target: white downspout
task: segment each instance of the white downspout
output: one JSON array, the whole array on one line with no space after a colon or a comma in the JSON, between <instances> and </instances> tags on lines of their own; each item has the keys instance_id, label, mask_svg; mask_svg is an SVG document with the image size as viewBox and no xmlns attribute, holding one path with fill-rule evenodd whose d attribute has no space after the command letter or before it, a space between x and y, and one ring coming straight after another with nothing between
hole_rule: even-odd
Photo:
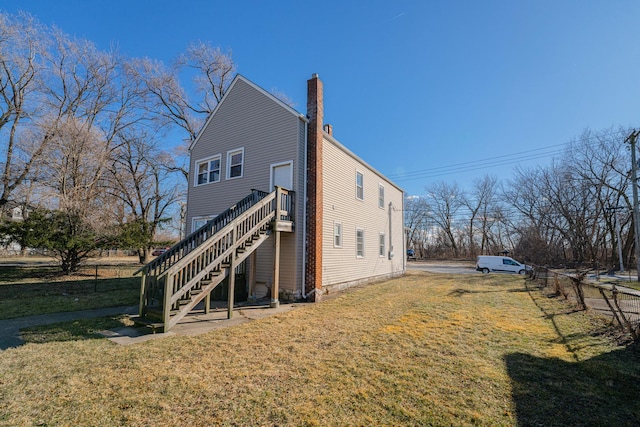
<instances>
[{"instance_id":1,"label":"white downspout","mask_svg":"<svg viewBox=\"0 0 640 427\"><path fill-rule=\"evenodd\" d=\"M405 202L404 191L402 197L402 222L401 220L402 228L401 226L402 234L402 258L403 274L406 274L407 262L407 232L405 228Z\"/></svg>"},{"instance_id":2,"label":"white downspout","mask_svg":"<svg viewBox=\"0 0 640 427\"><path fill-rule=\"evenodd\" d=\"M393 259L394 254L393 239L393 219L392 217L393 203L389 201L388 210L389 233L389 248L388 259L392 261ZM393 273L393 261L392 263L392 267L391 268Z\"/></svg>"}]
</instances>

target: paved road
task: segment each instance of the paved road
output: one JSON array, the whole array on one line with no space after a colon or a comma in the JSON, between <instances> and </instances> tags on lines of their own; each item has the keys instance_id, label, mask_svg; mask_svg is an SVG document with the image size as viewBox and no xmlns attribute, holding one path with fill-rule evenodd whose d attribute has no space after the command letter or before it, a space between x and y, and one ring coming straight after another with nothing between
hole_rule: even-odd
<instances>
[{"instance_id":1,"label":"paved road","mask_svg":"<svg viewBox=\"0 0 640 427\"><path fill-rule=\"evenodd\" d=\"M419 261L413 262L407 262L407 269L412 270L419 270L437 273L454 274L482 274L475 270L474 266L470 263L458 263L442 261L442 262L431 261L425 262Z\"/></svg>"}]
</instances>

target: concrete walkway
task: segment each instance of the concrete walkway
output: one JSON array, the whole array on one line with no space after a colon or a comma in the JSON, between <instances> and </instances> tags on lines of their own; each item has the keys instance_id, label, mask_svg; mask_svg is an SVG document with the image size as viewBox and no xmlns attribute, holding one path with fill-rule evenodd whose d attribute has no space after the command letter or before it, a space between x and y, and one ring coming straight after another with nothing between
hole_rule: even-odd
<instances>
[{"instance_id":1,"label":"concrete walkway","mask_svg":"<svg viewBox=\"0 0 640 427\"><path fill-rule=\"evenodd\" d=\"M227 319L227 307L214 307L208 315L197 311L185 317L167 333L154 333L147 327L125 327L101 332L101 335L118 344L127 345L177 335L198 335L213 330L240 324L287 311L305 305L305 303L283 304L276 308L271 308L267 302L252 304L239 304L234 307L232 319ZM0 351L24 344L20 334L21 329L64 322L123 314L137 314L138 306L117 307L89 310L38 315L4 320L0 320Z\"/></svg>"},{"instance_id":2,"label":"concrete walkway","mask_svg":"<svg viewBox=\"0 0 640 427\"><path fill-rule=\"evenodd\" d=\"M192 336L202 334L214 330L232 326L267 317L276 314L286 312L298 307L305 305L305 303L283 304L276 308L271 308L268 303L247 303L234 306L232 319L227 318L228 312L226 307L212 308L209 314L196 311L188 315L184 318L167 333L152 333L149 327L126 327L100 332L103 336L120 345L128 345L175 335Z\"/></svg>"},{"instance_id":3,"label":"concrete walkway","mask_svg":"<svg viewBox=\"0 0 640 427\"><path fill-rule=\"evenodd\" d=\"M89 310L55 313L22 317L4 320L0 320L0 350L19 346L23 344L20 334L20 329L36 326L46 325L77 320L125 314L135 314L138 310L138 306L124 306L122 307L115 307Z\"/></svg>"}]
</instances>

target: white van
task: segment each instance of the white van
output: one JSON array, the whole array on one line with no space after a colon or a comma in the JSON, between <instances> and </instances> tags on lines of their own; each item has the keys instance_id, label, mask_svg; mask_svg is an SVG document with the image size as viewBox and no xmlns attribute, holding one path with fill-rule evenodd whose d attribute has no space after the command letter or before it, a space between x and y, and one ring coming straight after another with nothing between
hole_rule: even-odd
<instances>
[{"instance_id":1,"label":"white van","mask_svg":"<svg viewBox=\"0 0 640 427\"><path fill-rule=\"evenodd\" d=\"M490 272L507 272L523 274L532 268L520 263L509 257L501 256L477 256L476 270L485 274Z\"/></svg>"}]
</instances>

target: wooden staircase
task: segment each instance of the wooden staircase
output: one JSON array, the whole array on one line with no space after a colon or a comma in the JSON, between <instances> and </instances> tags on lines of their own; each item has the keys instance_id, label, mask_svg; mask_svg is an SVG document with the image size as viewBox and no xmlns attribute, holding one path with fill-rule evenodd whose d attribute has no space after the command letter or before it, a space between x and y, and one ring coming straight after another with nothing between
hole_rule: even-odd
<instances>
[{"instance_id":1,"label":"wooden staircase","mask_svg":"<svg viewBox=\"0 0 640 427\"><path fill-rule=\"evenodd\" d=\"M142 273L139 315L133 318L134 322L148 326L155 330L168 331L199 304L204 301L205 314L209 312L211 293L226 277L230 276L229 309L230 318L233 306L233 270L274 233L293 231L293 192L277 187L271 194L255 190L248 196L175 245L163 254L136 272Z\"/></svg>"}]
</instances>

